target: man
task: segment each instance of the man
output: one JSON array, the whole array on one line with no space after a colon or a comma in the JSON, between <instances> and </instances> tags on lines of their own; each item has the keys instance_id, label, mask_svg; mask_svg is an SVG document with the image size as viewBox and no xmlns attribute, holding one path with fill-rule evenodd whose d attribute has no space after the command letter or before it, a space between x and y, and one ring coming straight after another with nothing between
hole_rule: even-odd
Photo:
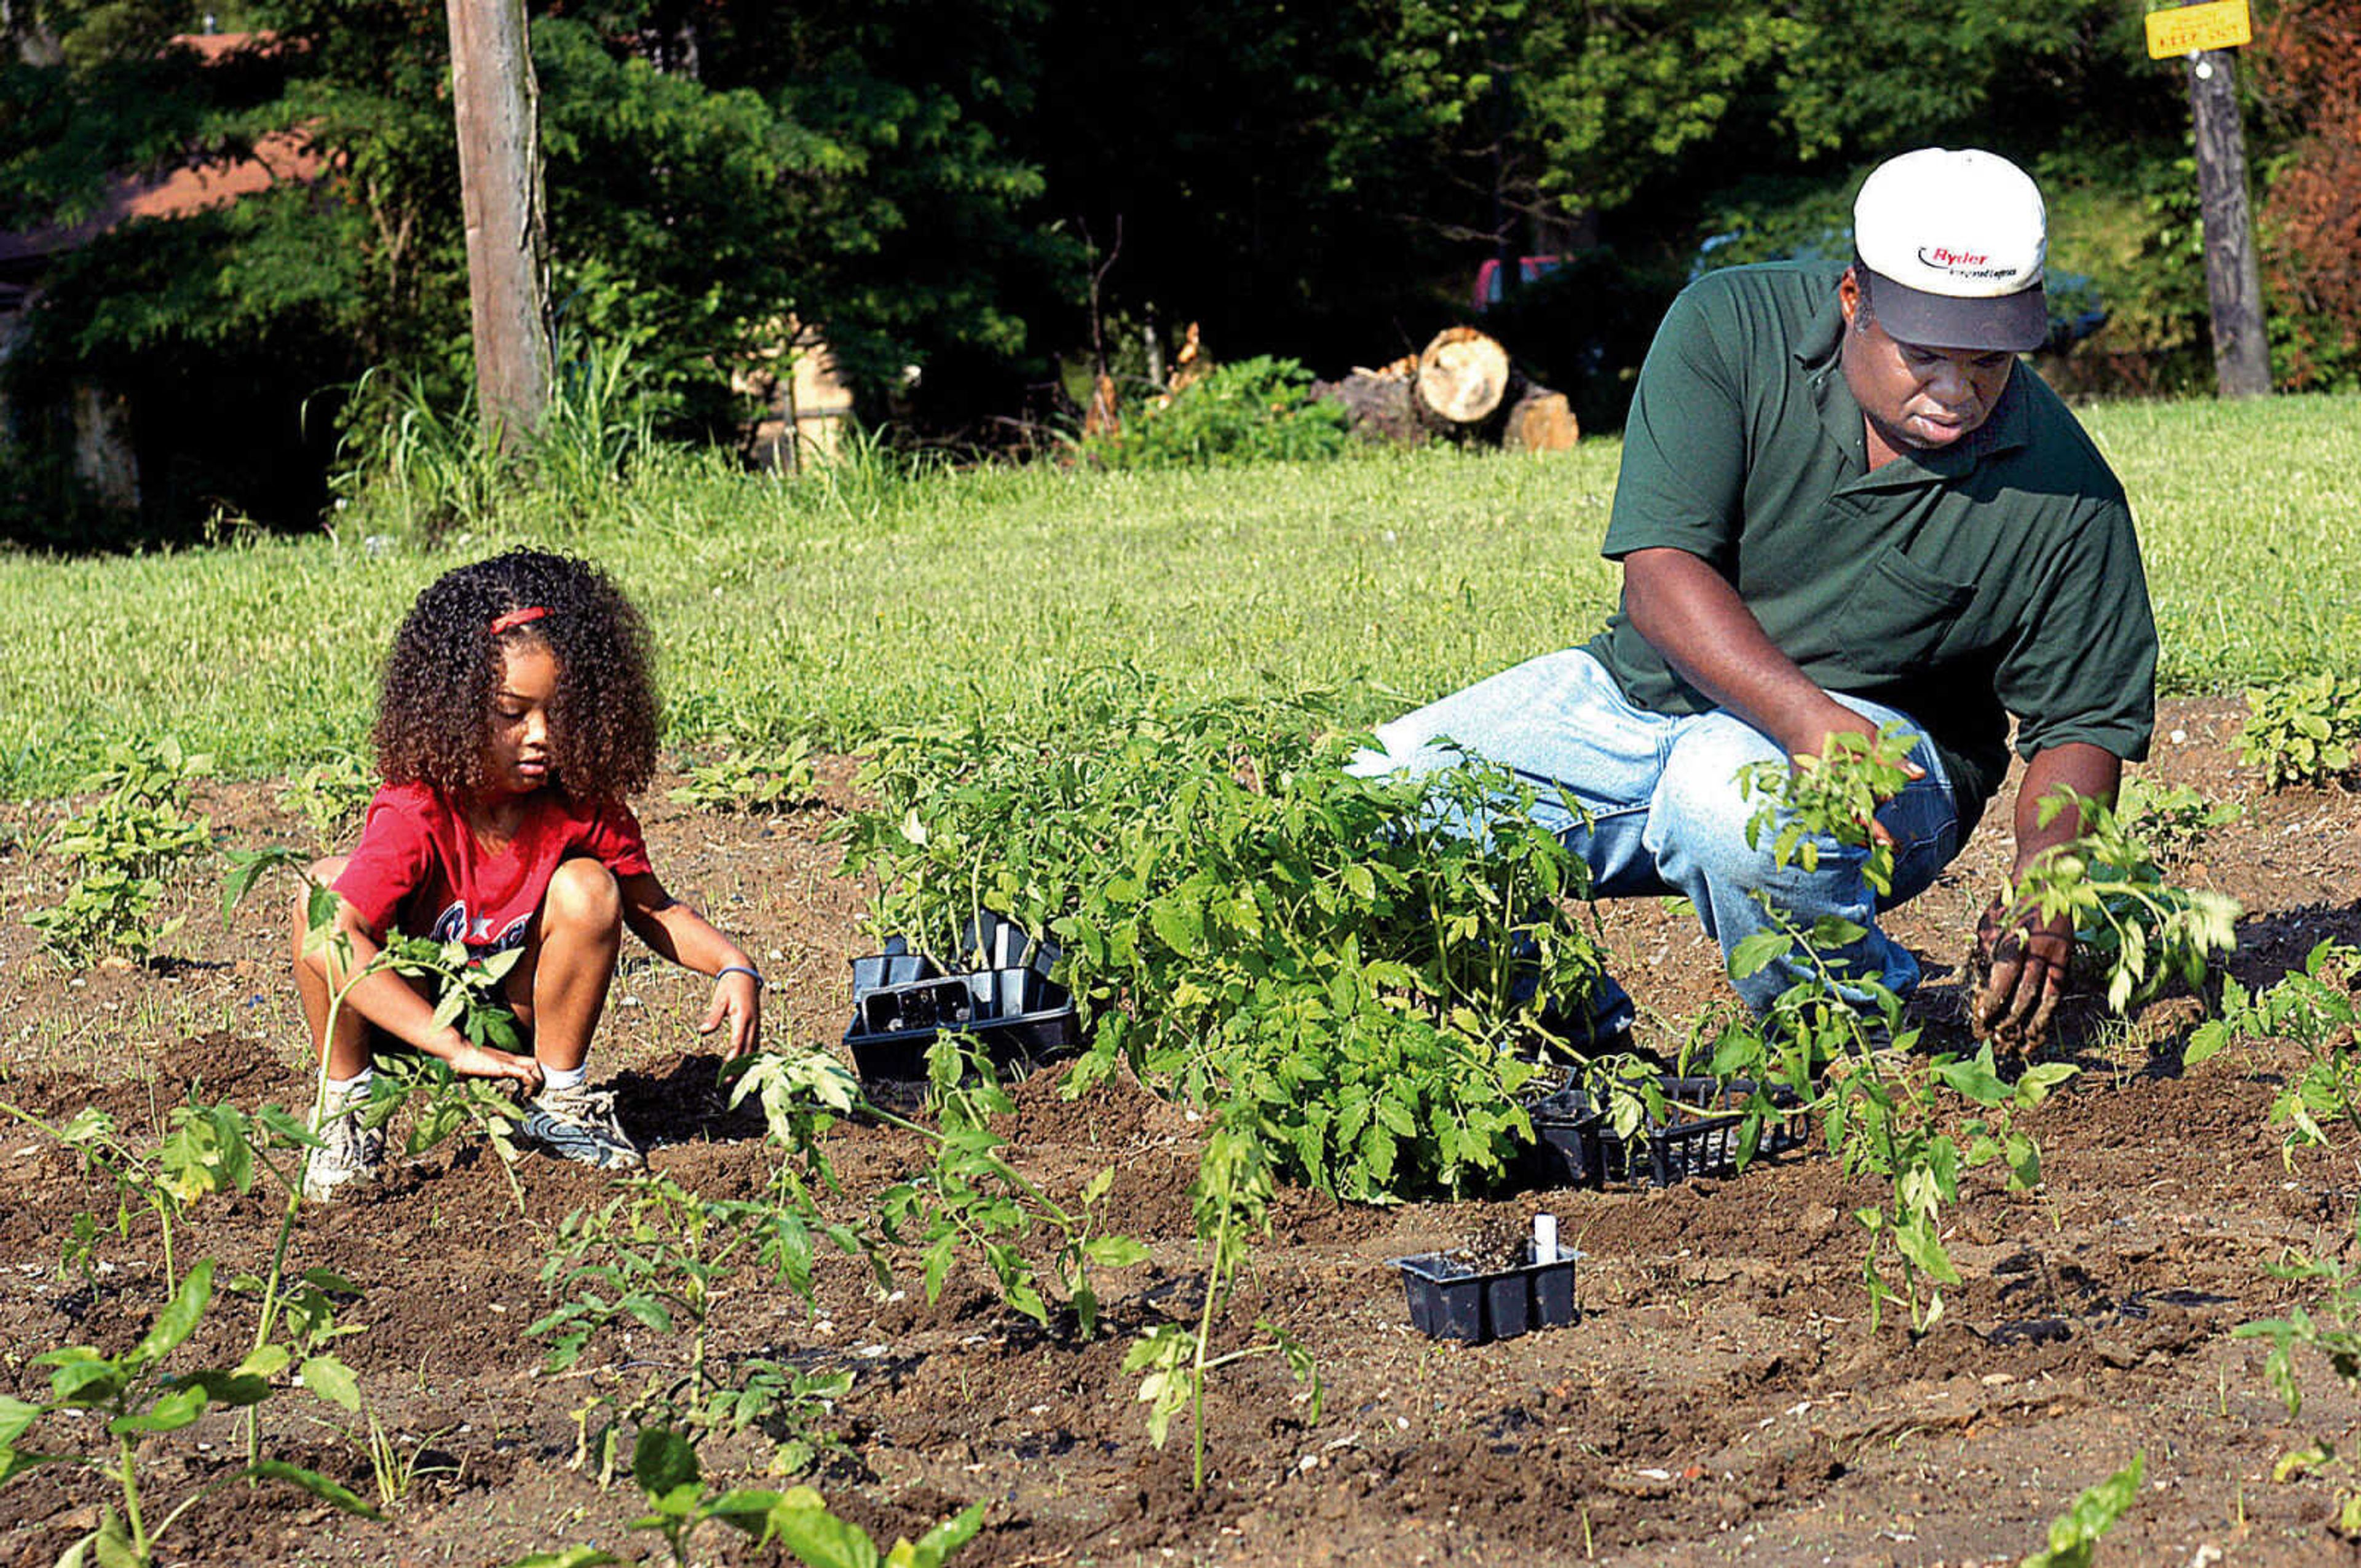
<instances>
[{"instance_id":1,"label":"man","mask_svg":"<svg viewBox=\"0 0 2361 1568\"><path fill-rule=\"evenodd\" d=\"M1877 913L1924 890L1955 855L2004 778L2009 715L2026 769L2015 806L2015 868L2077 833L2074 812L2040 823L2039 801L2060 787L2111 799L2124 761L2144 758L2153 721L2154 630L2131 519L2120 485L2071 414L2016 357L2046 338L2046 210L2030 179L1995 154L1927 148L1885 162L1858 193L1852 265L1783 263L1714 272L1686 290L1668 313L1639 377L1604 553L1623 565L1622 607L1588 646L1539 657L1383 727L1361 770L1432 770L1472 751L1575 800L1552 826L1589 862L1599 895L1686 894L1726 954L1769 922L1758 889L1801 927L1833 914L1869 932L1832 959L1902 994L1918 981L1916 960L1875 927ZM1880 895L1861 877L1867 851L1822 844L1817 870L1778 865L1744 831L1754 808L1733 780L1746 762L1815 758L1840 733L1872 734L1890 721L1905 727L1916 775L1876 812L1875 830L1895 851L1892 892ZM2010 919L1997 902L1977 927L1990 975L1971 1003L1979 1031L2021 1040L2045 1024L2072 953L2071 926ZM1734 982L1759 1012L1804 970L1794 959ZM1601 1036L1629 1026L1631 1004L1610 981L1590 1021Z\"/></svg>"}]
</instances>

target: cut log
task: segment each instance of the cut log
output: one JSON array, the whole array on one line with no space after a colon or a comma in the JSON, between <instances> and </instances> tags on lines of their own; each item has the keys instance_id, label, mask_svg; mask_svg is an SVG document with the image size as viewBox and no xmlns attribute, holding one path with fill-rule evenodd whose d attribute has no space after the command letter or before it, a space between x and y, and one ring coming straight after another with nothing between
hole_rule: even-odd
<instances>
[{"instance_id":1,"label":"cut log","mask_svg":"<svg viewBox=\"0 0 2361 1568\"><path fill-rule=\"evenodd\" d=\"M1452 327L1438 334L1421 354L1404 356L1380 367L1356 367L1340 380L1312 382L1312 397L1342 405L1351 429L1367 438L1411 445L1438 436L1460 443L1498 443L1512 450L1556 451L1575 444L1579 430L1565 396L1529 380L1513 367L1499 342L1470 327Z\"/></svg>"},{"instance_id":2,"label":"cut log","mask_svg":"<svg viewBox=\"0 0 2361 1568\"><path fill-rule=\"evenodd\" d=\"M1511 451L1550 452L1572 449L1578 442L1578 423L1565 395L1529 383L1521 395L1510 408L1502 431L1502 447Z\"/></svg>"},{"instance_id":3,"label":"cut log","mask_svg":"<svg viewBox=\"0 0 2361 1568\"><path fill-rule=\"evenodd\" d=\"M1363 436L1408 444L1426 441L1431 433L1413 406L1413 377L1406 360L1377 370L1357 367L1340 381L1314 381L1310 392L1315 400L1336 401L1343 406L1350 427Z\"/></svg>"},{"instance_id":4,"label":"cut log","mask_svg":"<svg viewBox=\"0 0 2361 1568\"><path fill-rule=\"evenodd\" d=\"M1454 326L1437 334L1419 356L1415 387L1421 414L1442 428L1479 426L1499 408L1509 389L1511 373L1509 357L1498 341L1472 327Z\"/></svg>"}]
</instances>

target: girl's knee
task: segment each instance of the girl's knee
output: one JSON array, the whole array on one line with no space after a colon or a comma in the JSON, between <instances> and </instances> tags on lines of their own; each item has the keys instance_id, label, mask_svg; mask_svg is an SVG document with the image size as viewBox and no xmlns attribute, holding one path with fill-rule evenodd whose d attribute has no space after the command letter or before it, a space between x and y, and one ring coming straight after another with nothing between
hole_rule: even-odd
<instances>
[{"instance_id":1,"label":"girl's knee","mask_svg":"<svg viewBox=\"0 0 2361 1568\"><path fill-rule=\"evenodd\" d=\"M552 875L543 908L544 924L554 922L573 927L609 927L620 926L621 898L618 881L608 868L594 859L577 857L561 861Z\"/></svg>"}]
</instances>

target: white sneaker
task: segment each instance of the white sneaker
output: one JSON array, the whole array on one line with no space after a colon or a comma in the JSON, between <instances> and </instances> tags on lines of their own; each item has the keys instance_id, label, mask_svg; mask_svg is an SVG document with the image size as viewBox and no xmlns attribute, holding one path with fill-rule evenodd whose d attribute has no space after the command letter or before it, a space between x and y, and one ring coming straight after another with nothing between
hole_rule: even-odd
<instances>
[{"instance_id":1,"label":"white sneaker","mask_svg":"<svg viewBox=\"0 0 2361 1568\"><path fill-rule=\"evenodd\" d=\"M313 1201L332 1201L346 1185L376 1179L382 1169L386 1139L383 1129L362 1124L368 1097L365 1090L341 1095L330 1094L316 1118L316 1135L324 1141L321 1147L307 1151L302 1184L302 1197Z\"/></svg>"},{"instance_id":2,"label":"white sneaker","mask_svg":"<svg viewBox=\"0 0 2361 1568\"><path fill-rule=\"evenodd\" d=\"M533 1145L567 1160L607 1168L643 1168L646 1163L642 1153L620 1128L614 1114L612 1090L594 1091L585 1085L563 1090L546 1090L528 1102L514 1135L520 1143Z\"/></svg>"}]
</instances>

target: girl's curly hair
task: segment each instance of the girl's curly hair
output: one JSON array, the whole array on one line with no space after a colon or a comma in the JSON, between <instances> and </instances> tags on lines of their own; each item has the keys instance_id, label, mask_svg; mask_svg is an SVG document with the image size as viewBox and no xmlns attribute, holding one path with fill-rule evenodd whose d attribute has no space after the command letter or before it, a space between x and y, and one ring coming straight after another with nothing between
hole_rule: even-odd
<instances>
[{"instance_id":1,"label":"girl's curly hair","mask_svg":"<svg viewBox=\"0 0 2361 1568\"><path fill-rule=\"evenodd\" d=\"M560 671L549 722L550 783L583 805L618 804L647 784L657 764L658 709L649 639L641 614L602 572L584 561L521 547L448 573L425 588L399 627L387 663L372 740L380 771L389 783L423 782L454 797L478 794L491 783L485 767L505 648L537 641L550 651ZM493 622L511 612L538 608L545 614L494 633Z\"/></svg>"}]
</instances>

